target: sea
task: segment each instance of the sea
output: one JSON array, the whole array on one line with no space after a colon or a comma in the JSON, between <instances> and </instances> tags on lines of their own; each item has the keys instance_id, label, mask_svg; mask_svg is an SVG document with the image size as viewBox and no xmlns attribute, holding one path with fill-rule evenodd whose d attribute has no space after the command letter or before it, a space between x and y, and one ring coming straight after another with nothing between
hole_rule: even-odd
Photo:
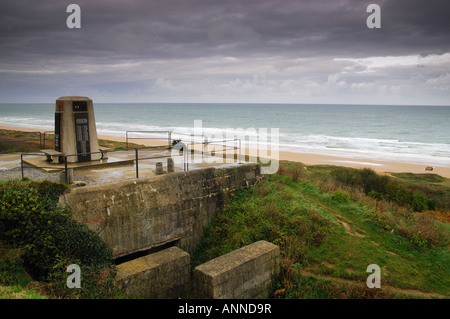
<instances>
[{"instance_id":1,"label":"sea","mask_svg":"<svg viewBox=\"0 0 450 319\"><path fill-rule=\"evenodd\" d=\"M152 133L136 133L136 131L172 131L173 137L199 133L199 122L202 134L212 140L219 140L233 130L243 132L248 136L248 144L263 141L282 151L329 155L347 158L382 160L450 167L450 106L372 105L288 104L269 104L147 103L98 103L94 103L94 110L98 135L141 137ZM0 104L0 125L53 131L54 127L55 102L40 104Z\"/></svg>"}]
</instances>

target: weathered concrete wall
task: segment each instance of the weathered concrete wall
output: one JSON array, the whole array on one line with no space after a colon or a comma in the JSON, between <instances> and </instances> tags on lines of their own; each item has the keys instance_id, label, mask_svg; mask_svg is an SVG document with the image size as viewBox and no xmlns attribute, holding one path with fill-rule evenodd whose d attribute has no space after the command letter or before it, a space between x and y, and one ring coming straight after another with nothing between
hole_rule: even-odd
<instances>
[{"instance_id":1,"label":"weathered concrete wall","mask_svg":"<svg viewBox=\"0 0 450 319\"><path fill-rule=\"evenodd\" d=\"M225 299L230 298L249 299L261 297L267 297L267 291L270 285L272 276L279 274L279 247L266 241L259 241L212 260L196 267L193 273L193 278L195 294L197 298L202 298Z\"/></svg>"},{"instance_id":2,"label":"weathered concrete wall","mask_svg":"<svg viewBox=\"0 0 450 319\"><path fill-rule=\"evenodd\" d=\"M71 189L61 200L70 206L75 220L87 224L89 228L97 233L112 249L115 257L123 256L137 251L144 250L176 240L180 240L179 247L191 253L202 236L203 231L222 206L230 199L232 194L240 188L255 184L260 179L265 177L261 175L259 165L253 164L246 164L220 168L208 168L184 172L179 172L151 177Z\"/></svg>"},{"instance_id":3,"label":"weathered concrete wall","mask_svg":"<svg viewBox=\"0 0 450 319\"><path fill-rule=\"evenodd\" d=\"M129 297L168 299L184 298L189 293L190 285L190 257L188 253L176 247L172 247L161 251L120 264L116 267L118 288Z\"/></svg>"},{"instance_id":4,"label":"weathered concrete wall","mask_svg":"<svg viewBox=\"0 0 450 319\"><path fill-rule=\"evenodd\" d=\"M279 274L279 247L266 241L259 241L195 267L192 279L190 273L190 257L188 253L176 247L172 247L161 251L120 264L116 267L118 288L129 297L167 299L181 298L250 299L268 296L271 278Z\"/></svg>"}]
</instances>

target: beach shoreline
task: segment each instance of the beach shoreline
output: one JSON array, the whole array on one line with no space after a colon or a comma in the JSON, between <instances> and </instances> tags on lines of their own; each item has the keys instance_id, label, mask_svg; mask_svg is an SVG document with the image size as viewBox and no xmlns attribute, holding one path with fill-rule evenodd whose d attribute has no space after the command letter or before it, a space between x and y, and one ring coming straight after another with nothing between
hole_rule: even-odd
<instances>
[{"instance_id":1,"label":"beach shoreline","mask_svg":"<svg viewBox=\"0 0 450 319\"><path fill-rule=\"evenodd\" d=\"M356 155L351 157L310 153L302 153L283 151L278 151L279 160L284 161L300 162L306 165L331 165L356 168L360 169L365 168L370 168L379 173L409 173L422 174L429 173L436 174L450 179L450 167L433 165L433 171L424 170L428 165L412 163L406 163L393 161L369 159L365 158L360 158ZM131 142L148 146L163 145L167 145L167 141L161 140L132 140ZM29 128L6 126L0 126L0 129L30 132L44 132L44 130ZM125 137L102 135L98 135L98 139L108 140L122 142L126 141ZM242 150L242 154L249 154L249 150Z\"/></svg>"}]
</instances>

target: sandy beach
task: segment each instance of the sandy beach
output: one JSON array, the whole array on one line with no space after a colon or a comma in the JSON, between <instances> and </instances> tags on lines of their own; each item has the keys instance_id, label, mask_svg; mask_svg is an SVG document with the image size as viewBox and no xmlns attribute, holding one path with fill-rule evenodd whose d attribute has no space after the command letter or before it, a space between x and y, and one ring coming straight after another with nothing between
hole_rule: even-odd
<instances>
[{"instance_id":1,"label":"sandy beach","mask_svg":"<svg viewBox=\"0 0 450 319\"><path fill-rule=\"evenodd\" d=\"M409 172L418 174L423 173L432 173L440 175L444 177L450 178L450 167L438 166L433 166L433 171L425 171L426 165L410 163L406 163L391 161L387 161L371 160L366 158L350 157L332 156L308 153L302 153L279 151L279 160L284 160L296 162L300 162L306 165L332 165L359 168L363 168L368 167L379 173L400 172ZM137 140L131 140L131 142L149 146L158 145L166 145L168 141L148 140L141 139ZM29 128L25 128L4 126L0 126L0 129L23 131L38 131L43 132L43 130ZM125 137L98 135L98 139L102 139L123 142L127 141ZM242 149L242 155L245 152ZM245 153L248 153L248 149Z\"/></svg>"}]
</instances>

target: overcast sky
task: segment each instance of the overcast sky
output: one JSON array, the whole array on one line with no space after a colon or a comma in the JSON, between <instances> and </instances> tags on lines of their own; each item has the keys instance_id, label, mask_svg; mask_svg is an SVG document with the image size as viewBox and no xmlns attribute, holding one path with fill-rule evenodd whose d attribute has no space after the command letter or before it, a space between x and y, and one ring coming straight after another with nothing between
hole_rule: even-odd
<instances>
[{"instance_id":1,"label":"overcast sky","mask_svg":"<svg viewBox=\"0 0 450 319\"><path fill-rule=\"evenodd\" d=\"M72 0L68 1L46 0L0 0L0 102L52 102L63 95L81 95L90 97L96 102L226 102L249 103L321 103L450 105L450 0L167 0ZM81 29L68 29L66 7L73 2L81 7ZM368 29L366 7L373 2L381 7L381 29Z\"/></svg>"}]
</instances>

